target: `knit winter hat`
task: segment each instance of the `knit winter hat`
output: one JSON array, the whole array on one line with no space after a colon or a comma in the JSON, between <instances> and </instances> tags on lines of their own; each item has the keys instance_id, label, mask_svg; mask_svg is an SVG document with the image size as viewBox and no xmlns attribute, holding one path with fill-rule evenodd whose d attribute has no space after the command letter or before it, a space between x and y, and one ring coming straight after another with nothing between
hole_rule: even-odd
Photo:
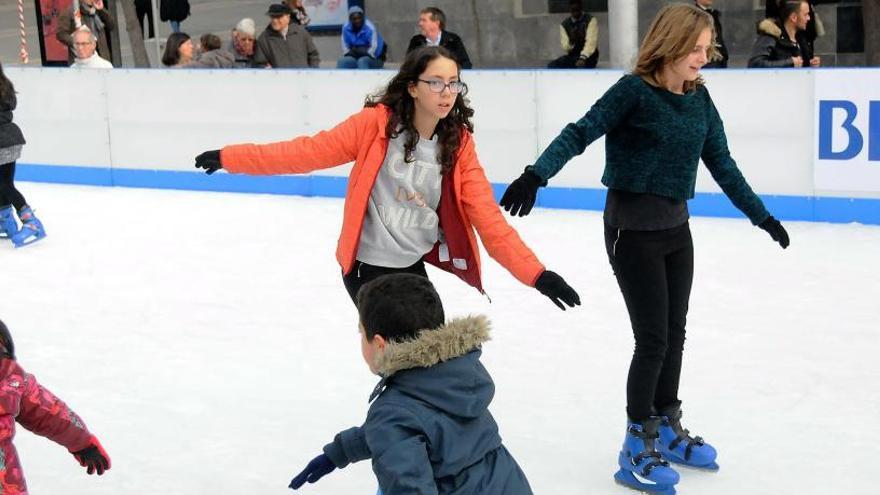
<instances>
[{"instance_id":1,"label":"knit winter hat","mask_svg":"<svg viewBox=\"0 0 880 495\"><path fill-rule=\"evenodd\" d=\"M413 338L424 330L438 328L444 324L445 318L442 303L432 283L424 276L408 273L396 273L381 276L365 284L357 293L357 305L359 316L367 337L371 340L377 334L390 341L400 341Z\"/></svg>"},{"instance_id":2,"label":"knit winter hat","mask_svg":"<svg viewBox=\"0 0 880 495\"><path fill-rule=\"evenodd\" d=\"M354 15L358 15L362 17L364 17L364 9L359 6L353 6L349 8L348 13L349 18L350 18Z\"/></svg>"}]
</instances>

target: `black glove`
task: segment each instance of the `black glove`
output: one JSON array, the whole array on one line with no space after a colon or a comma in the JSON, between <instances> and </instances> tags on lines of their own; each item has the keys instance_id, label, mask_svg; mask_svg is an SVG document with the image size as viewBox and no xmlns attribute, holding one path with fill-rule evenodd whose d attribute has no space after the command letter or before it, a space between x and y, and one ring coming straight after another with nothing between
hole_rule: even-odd
<instances>
[{"instance_id":1,"label":"black glove","mask_svg":"<svg viewBox=\"0 0 880 495\"><path fill-rule=\"evenodd\" d=\"M109 457L96 437L92 436L90 440L91 445L81 450L71 453L82 467L86 467L89 475L96 473L100 476L111 467L111 462Z\"/></svg>"},{"instance_id":2,"label":"black glove","mask_svg":"<svg viewBox=\"0 0 880 495\"><path fill-rule=\"evenodd\" d=\"M210 150L212 151L207 151L199 155L195 158L195 168L203 168L208 175L210 175L222 168L220 157L220 150Z\"/></svg>"},{"instance_id":3,"label":"black glove","mask_svg":"<svg viewBox=\"0 0 880 495\"><path fill-rule=\"evenodd\" d=\"M789 237L786 231L780 222L772 216L770 216L758 225L758 227L768 232L772 239L780 244L780 246L784 249L788 247L790 243Z\"/></svg>"},{"instance_id":4,"label":"black glove","mask_svg":"<svg viewBox=\"0 0 880 495\"><path fill-rule=\"evenodd\" d=\"M545 185L548 182L527 168L525 172L510 185L505 192L499 204L513 216L525 216L529 214L535 202L538 188Z\"/></svg>"},{"instance_id":5,"label":"black glove","mask_svg":"<svg viewBox=\"0 0 880 495\"><path fill-rule=\"evenodd\" d=\"M317 482L320 478L336 469L336 467L330 459L325 454L321 454L313 459L302 472L292 479L288 487L296 491L307 481L313 483Z\"/></svg>"},{"instance_id":6,"label":"black glove","mask_svg":"<svg viewBox=\"0 0 880 495\"><path fill-rule=\"evenodd\" d=\"M550 298L553 303L557 305L560 309L565 310L565 306L560 301L571 307L581 304L579 296L564 280L564 279L553 271L545 270L538 278L534 287L541 293Z\"/></svg>"}]
</instances>

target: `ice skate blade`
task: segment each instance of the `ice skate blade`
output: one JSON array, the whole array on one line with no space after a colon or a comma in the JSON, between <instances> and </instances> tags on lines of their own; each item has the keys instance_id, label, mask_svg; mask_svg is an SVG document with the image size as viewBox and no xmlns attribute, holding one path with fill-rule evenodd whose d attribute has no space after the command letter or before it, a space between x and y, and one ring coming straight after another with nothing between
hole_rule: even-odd
<instances>
[{"instance_id":1,"label":"ice skate blade","mask_svg":"<svg viewBox=\"0 0 880 495\"><path fill-rule=\"evenodd\" d=\"M41 240L47 236L44 234L40 236L35 236L29 237L23 241L19 243L13 241L15 249L25 247Z\"/></svg>"},{"instance_id":2,"label":"ice skate blade","mask_svg":"<svg viewBox=\"0 0 880 495\"><path fill-rule=\"evenodd\" d=\"M665 456L664 458L677 467L682 467L691 470L707 472L717 472L721 467L714 461L708 464L700 466L701 465L695 465L682 461L676 459L669 456Z\"/></svg>"},{"instance_id":3,"label":"ice skate blade","mask_svg":"<svg viewBox=\"0 0 880 495\"><path fill-rule=\"evenodd\" d=\"M614 479L617 484L636 491L653 495L675 495L676 491L674 485L647 484L640 481L634 476L632 472L621 469L614 474Z\"/></svg>"}]
</instances>

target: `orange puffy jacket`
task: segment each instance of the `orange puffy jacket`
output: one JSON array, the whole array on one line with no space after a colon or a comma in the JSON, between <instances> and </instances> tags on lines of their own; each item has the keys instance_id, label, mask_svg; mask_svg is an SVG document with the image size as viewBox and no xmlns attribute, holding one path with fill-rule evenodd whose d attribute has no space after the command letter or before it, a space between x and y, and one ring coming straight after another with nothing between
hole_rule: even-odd
<instances>
[{"instance_id":1,"label":"orange puffy jacket","mask_svg":"<svg viewBox=\"0 0 880 495\"><path fill-rule=\"evenodd\" d=\"M226 146L221 150L221 163L228 172L258 175L305 173L355 162L349 177L345 200L343 224L335 255L345 275L354 267L364 218L372 188L385 157L389 140L385 130L391 111L383 105L365 108L331 129L312 136L302 136L291 140L263 145L245 144ZM444 174L441 184L441 197L437 212L445 243L438 242L424 260L456 275L482 292L479 251L474 232L475 228L489 254L524 284L533 286L545 268L505 219L495 201L491 187L477 158L473 138L470 132L463 130L461 143L452 173Z\"/></svg>"}]
</instances>

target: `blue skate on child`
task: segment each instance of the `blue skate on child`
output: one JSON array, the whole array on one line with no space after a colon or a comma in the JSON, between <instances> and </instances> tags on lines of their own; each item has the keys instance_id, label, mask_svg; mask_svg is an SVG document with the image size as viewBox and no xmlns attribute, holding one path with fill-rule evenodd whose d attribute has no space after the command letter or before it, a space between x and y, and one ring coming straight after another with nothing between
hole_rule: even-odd
<instances>
[{"instance_id":1,"label":"blue skate on child","mask_svg":"<svg viewBox=\"0 0 880 495\"><path fill-rule=\"evenodd\" d=\"M16 234L12 236L12 240L16 248L22 247L33 243L46 237L46 233L40 221L34 214L33 210L28 206L24 206L19 212L19 217L22 222L22 227Z\"/></svg>"},{"instance_id":2,"label":"blue skate on child","mask_svg":"<svg viewBox=\"0 0 880 495\"><path fill-rule=\"evenodd\" d=\"M10 205L0 207L0 238L11 238L18 232L18 228L14 213L13 207Z\"/></svg>"},{"instance_id":3,"label":"blue skate on child","mask_svg":"<svg viewBox=\"0 0 880 495\"><path fill-rule=\"evenodd\" d=\"M627 431L621 452L618 461L620 469L615 473L614 478L617 483L633 489L654 495L672 495L676 493L675 486L679 481L679 475L662 457L661 453L655 449L655 442L658 438L658 430L660 426L661 418L654 416L640 423L628 421Z\"/></svg>"},{"instance_id":4,"label":"blue skate on child","mask_svg":"<svg viewBox=\"0 0 880 495\"><path fill-rule=\"evenodd\" d=\"M713 471L718 470L719 466L716 462L717 453L714 447L708 444L699 436L691 437L689 431L681 427L681 420L682 414L679 402L660 411L661 423L659 430L659 449L665 459L688 467Z\"/></svg>"}]
</instances>

